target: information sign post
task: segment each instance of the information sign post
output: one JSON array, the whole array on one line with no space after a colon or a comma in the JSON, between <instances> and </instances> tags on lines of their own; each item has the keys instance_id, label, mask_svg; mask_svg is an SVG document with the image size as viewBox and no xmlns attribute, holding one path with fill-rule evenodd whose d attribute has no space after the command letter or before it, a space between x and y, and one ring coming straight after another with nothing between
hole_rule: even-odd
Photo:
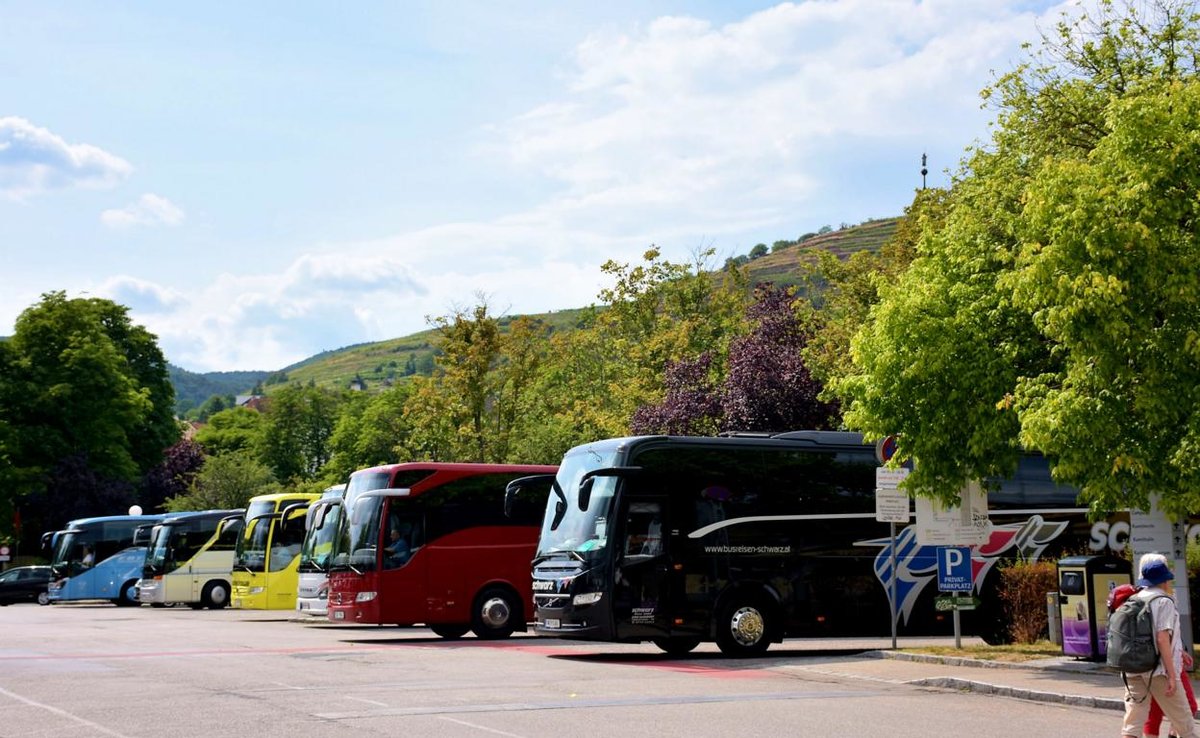
<instances>
[{"instance_id":1,"label":"information sign post","mask_svg":"<svg viewBox=\"0 0 1200 738\"><path fill-rule=\"evenodd\" d=\"M890 469L882 467L876 469L876 520L880 522L888 522L890 530L890 564L892 573L890 590L892 649L897 649L897 626L898 612L896 585L896 523L908 523L910 519L909 498L906 492L899 490L900 483L907 477L909 470L905 468Z\"/></svg>"}]
</instances>

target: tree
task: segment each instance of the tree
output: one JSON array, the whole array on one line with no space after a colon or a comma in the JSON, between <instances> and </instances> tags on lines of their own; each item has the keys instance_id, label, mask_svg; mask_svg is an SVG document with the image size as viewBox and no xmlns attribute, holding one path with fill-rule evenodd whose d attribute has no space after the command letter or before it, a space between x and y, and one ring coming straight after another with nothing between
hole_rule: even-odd
<instances>
[{"instance_id":1,"label":"tree","mask_svg":"<svg viewBox=\"0 0 1200 738\"><path fill-rule=\"evenodd\" d=\"M477 296L478 302L470 311L456 310L452 315L435 318L432 323L440 335L439 383L456 401L451 407L459 411L452 415L458 426L463 460L485 461L490 460L488 419L489 403L495 395L497 379L495 373L501 357L501 340L499 321L489 314L489 306L483 296Z\"/></svg>"},{"instance_id":2,"label":"tree","mask_svg":"<svg viewBox=\"0 0 1200 738\"><path fill-rule=\"evenodd\" d=\"M9 503L33 494L62 501L55 513L71 517L76 511L70 493L47 489L68 468L72 477L94 480L97 489L128 485L162 460L163 451L178 439L180 430L173 418L174 396L165 361L153 335L129 320L127 308L103 299L67 299L63 292L52 292L21 314L0 358L0 460L0 473L9 483L0 493ZM0 527L8 527L6 515Z\"/></svg>"},{"instance_id":3,"label":"tree","mask_svg":"<svg viewBox=\"0 0 1200 738\"><path fill-rule=\"evenodd\" d=\"M141 483L138 498L143 510L149 513L162 510L165 502L170 498L185 495L205 462L204 450L200 444L190 439L182 439L167 450L161 463L146 474Z\"/></svg>"},{"instance_id":4,"label":"tree","mask_svg":"<svg viewBox=\"0 0 1200 738\"><path fill-rule=\"evenodd\" d=\"M292 385L279 390L269 397L263 419L264 425L259 447L259 457L273 472L276 478L290 483L315 480L332 455L331 438L342 399L342 394L314 386Z\"/></svg>"},{"instance_id":5,"label":"tree","mask_svg":"<svg viewBox=\"0 0 1200 738\"><path fill-rule=\"evenodd\" d=\"M194 413L195 419L201 422L206 422L215 414L234 406L232 397L227 397L219 395L212 395L206 399Z\"/></svg>"},{"instance_id":6,"label":"tree","mask_svg":"<svg viewBox=\"0 0 1200 738\"><path fill-rule=\"evenodd\" d=\"M202 445L208 455L220 455L226 452L257 449L261 445L265 423L263 416L259 411L245 407L235 407L217 412L210 417L207 424L198 429L193 440Z\"/></svg>"},{"instance_id":7,"label":"tree","mask_svg":"<svg viewBox=\"0 0 1200 738\"><path fill-rule=\"evenodd\" d=\"M257 460L251 451L236 450L216 456L207 457L187 493L168 499L164 507L170 512L213 509L237 509L246 507L251 497L264 494L270 494L283 491L268 466Z\"/></svg>"},{"instance_id":8,"label":"tree","mask_svg":"<svg viewBox=\"0 0 1200 738\"><path fill-rule=\"evenodd\" d=\"M405 417L405 407L413 392L411 383L390 388L373 396L355 392L344 402L330 442L332 454L329 462L322 471L323 478L329 483L337 483L346 480L352 472L365 467L411 460L407 450L410 439L411 429Z\"/></svg>"},{"instance_id":9,"label":"tree","mask_svg":"<svg viewBox=\"0 0 1200 738\"><path fill-rule=\"evenodd\" d=\"M756 245L749 251L748 255L751 260L757 259L768 254L768 249L766 245L761 243Z\"/></svg>"},{"instance_id":10,"label":"tree","mask_svg":"<svg viewBox=\"0 0 1200 738\"><path fill-rule=\"evenodd\" d=\"M665 394L660 402L643 405L636 410L630 422L631 432L635 434L708 435L716 433L722 422L721 395L713 380L711 369L713 363L711 354L707 352L693 359L681 359L670 364L664 378Z\"/></svg>"},{"instance_id":11,"label":"tree","mask_svg":"<svg viewBox=\"0 0 1200 738\"><path fill-rule=\"evenodd\" d=\"M463 414L464 409L456 399L443 391L435 379L428 377L415 377L412 382L412 393L405 403L402 421L411 429L405 448L410 457L433 461L451 461L460 460L457 455L459 426L455 419Z\"/></svg>"},{"instance_id":12,"label":"tree","mask_svg":"<svg viewBox=\"0 0 1200 738\"><path fill-rule=\"evenodd\" d=\"M998 476L1010 471L1022 446L1050 453L1057 479L1077 484L1095 512L1145 504L1150 493L1161 492L1168 513L1196 510L1197 408L1193 326L1197 320L1195 215L1196 105L1197 16L1192 3L1164 2L1147 6L1102 2L1095 11L1062 21L1040 50L984 94L1000 111L990 145L970 150L948 196L945 221L922 231L916 261L884 295L852 345L858 372L838 382L838 391L850 402L845 421L871 435L899 434L900 456L919 460L908 486L911 491L953 499L965 480Z\"/></svg>"},{"instance_id":13,"label":"tree","mask_svg":"<svg viewBox=\"0 0 1200 738\"><path fill-rule=\"evenodd\" d=\"M1022 441L1055 457L1058 474L1084 482L1086 496L1096 507L1106 509L1130 505L1146 509L1151 493L1162 492L1166 510L1181 516L1200 508L1200 326L1200 144L1193 132L1200 126L1200 81L1192 79L1142 87L1108 107L1109 133L1097 143L1087 160L1052 162L1037 173L1029 188L1018 261L1001 281L1044 338L1052 342L1062 359L1046 371L1019 377L1010 400L1020 421Z\"/></svg>"},{"instance_id":14,"label":"tree","mask_svg":"<svg viewBox=\"0 0 1200 738\"><path fill-rule=\"evenodd\" d=\"M756 300L746 311L753 326L750 334L733 339L729 349L728 373L721 391L724 430L777 432L808 429L830 429L837 414L836 404L821 401L819 397L823 388L808 369L802 352L808 341L808 333L793 307L795 299L792 291L764 284L756 292Z\"/></svg>"}]
</instances>

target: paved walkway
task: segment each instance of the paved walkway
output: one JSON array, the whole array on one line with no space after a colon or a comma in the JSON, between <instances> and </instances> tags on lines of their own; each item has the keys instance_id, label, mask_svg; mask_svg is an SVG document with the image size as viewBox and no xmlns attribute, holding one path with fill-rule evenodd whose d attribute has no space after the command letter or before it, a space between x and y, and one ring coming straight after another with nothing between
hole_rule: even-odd
<instances>
[{"instance_id":1,"label":"paved walkway","mask_svg":"<svg viewBox=\"0 0 1200 738\"><path fill-rule=\"evenodd\" d=\"M838 676L975 692L1029 700L1123 711L1123 686L1120 675L1102 664L1076 660L1069 657L1044 659L1013 664L943 656L927 656L880 650L849 656L834 656L809 660L806 664L788 668Z\"/></svg>"}]
</instances>

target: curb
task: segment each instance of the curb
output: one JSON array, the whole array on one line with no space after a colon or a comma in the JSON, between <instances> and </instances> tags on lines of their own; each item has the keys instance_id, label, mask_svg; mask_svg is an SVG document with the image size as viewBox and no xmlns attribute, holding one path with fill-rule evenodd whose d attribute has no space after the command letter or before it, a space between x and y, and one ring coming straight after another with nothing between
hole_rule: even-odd
<instances>
[{"instance_id":1,"label":"curb","mask_svg":"<svg viewBox=\"0 0 1200 738\"><path fill-rule=\"evenodd\" d=\"M1077 673L1111 673L1107 666L1096 662L1068 661L1056 659L1046 659L1022 662L1006 662L950 656L942 656L879 650L862 653L863 656L918 662L991 669L1053 670Z\"/></svg>"},{"instance_id":2,"label":"curb","mask_svg":"<svg viewBox=\"0 0 1200 738\"><path fill-rule=\"evenodd\" d=\"M1126 705L1122 699L1060 694L1013 687L1001 686L980 682L951 677L914 680L905 683L917 686L964 691L1002 697L1007 697L1031 701L1060 704L1083 707L1124 711Z\"/></svg>"}]
</instances>

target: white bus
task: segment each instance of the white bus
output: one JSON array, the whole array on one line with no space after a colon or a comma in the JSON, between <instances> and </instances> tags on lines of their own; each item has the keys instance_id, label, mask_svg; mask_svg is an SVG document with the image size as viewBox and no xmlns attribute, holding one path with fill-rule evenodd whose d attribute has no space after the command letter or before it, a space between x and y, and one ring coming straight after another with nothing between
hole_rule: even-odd
<instances>
[{"instance_id":1,"label":"white bus","mask_svg":"<svg viewBox=\"0 0 1200 738\"><path fill-rule=\"evenodd\" d=\"M326 488L320 499L308 507L305 529L305 537L300 551L298 592L296 608L298 614L325 617L327 611L328 589L328 569L333 557L340 519L343 514L347 485L342 484Z\"/></svg>"},{"instance_id":2,"label":"white bus","mask_svg":"<svg viewBox=\"0 0 1200 738\"><path fill-rule=\"evenodd\" d=\"M220 609L229 605L231 588L231 573L237 539L243 525L244 510L209 510L211 511L175 513L167 517L153 529L138 588L139 601L157 606L184 603L196 608Z\"/></svg>"}]
</instances>

